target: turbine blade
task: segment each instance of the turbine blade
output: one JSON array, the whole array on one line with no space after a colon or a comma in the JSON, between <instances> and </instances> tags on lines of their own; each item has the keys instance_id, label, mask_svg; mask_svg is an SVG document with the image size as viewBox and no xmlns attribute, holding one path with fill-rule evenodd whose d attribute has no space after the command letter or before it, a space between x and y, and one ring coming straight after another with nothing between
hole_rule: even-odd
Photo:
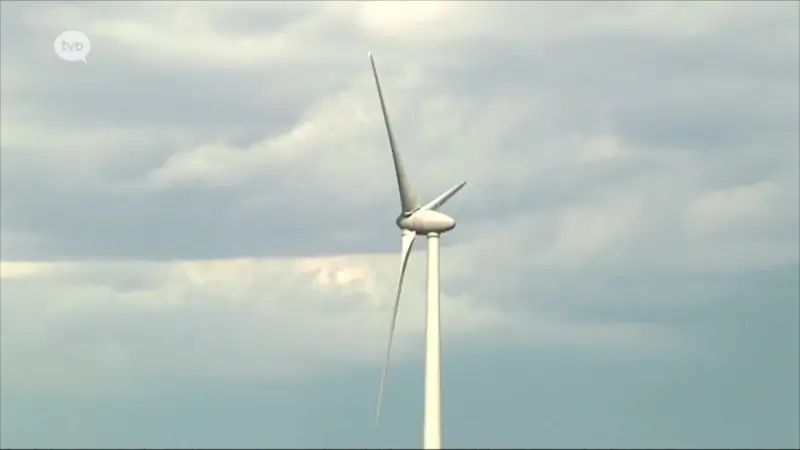
<instances>
[{"instance_id":1,"label":"turbine blade","mask_svg":"<svg viewBox=\"0 0 800 450\"><path fill-rule=\"evenodd\" d=\"M442 206L452 197L465 186L466 182L465 180L437 197L433 200L418 209L421 211L428 210L438 210Z\"/></svg>"},{"instance_id":2,"label":"turbine blade","mask_svg":"<svg viewBox=\"0 0 800 450\"><path fill-rule=\"evenodd\" d=\"M399 278L396 293L390 329L388 345L385 358L378 397L375 424L377 429L380 416L382 400L387 374L395 326L398 313L400 297L405 273L412 246L416 237L416 233L412 231L404 230L402 237L402 245Z\"/></svg>"},{"instance_id":3,"label":"turbine blade","mask_svg":"<svg viewBox=\"0 0 800 450\"><path fill-rule=\"evenodd\" d=\"M384 122L386 127L391 150L396 174L401 204L402 212L407 213L412 211L419 206L418 198L411 188L405 173L404 169L395 141L385 103L375 63L371 53L368 54L377 89Z\"/></svg>"}]
</instances>

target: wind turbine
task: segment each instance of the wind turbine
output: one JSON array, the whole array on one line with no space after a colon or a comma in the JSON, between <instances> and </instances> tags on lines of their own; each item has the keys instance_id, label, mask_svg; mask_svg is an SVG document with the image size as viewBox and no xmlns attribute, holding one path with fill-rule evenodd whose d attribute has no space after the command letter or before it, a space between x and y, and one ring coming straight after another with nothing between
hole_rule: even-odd
<instances>
[{"instance_id":1,"label":"wind turbine","mask_svg":"<svg viewBox=\"0 0 800 450\"><path fill-rule=\"evenodd\" d=\"M402 242L399 277L379 393L375 424L377 429L388 367L403 281L409 256L416 236L420 234L427 236L428 248L425 380L424 438L424 449L442 449L441 423L440 286L440 262L439 257L440 235L455 228L455 220L438 210L465 185L465 180L429 202L420 206L416 194L412 192L401 161L392 131L379 79L372 54L368 53L376 85L394 163L400 197L401 213L396 220L396 224L402 231Z\"/></svg>"}]
</instances>

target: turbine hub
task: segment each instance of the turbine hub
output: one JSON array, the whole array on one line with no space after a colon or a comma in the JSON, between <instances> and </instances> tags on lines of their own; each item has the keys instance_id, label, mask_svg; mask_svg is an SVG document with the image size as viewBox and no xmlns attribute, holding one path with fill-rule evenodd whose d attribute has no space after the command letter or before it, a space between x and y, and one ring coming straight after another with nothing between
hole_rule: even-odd
<instances>
[{"instance_id":1,"label":"turbine hub","mask_svg":"<svg viewBox=\"0 0 800 450\"><path fill-rule=\"evenodd\" d=\"M402 215L397 219L396 223L399 228L426 235L430 233L443 233L453 229L456 224L454 219L440 212L431 210L423 210L406 217Z\"/></svg>"}]
</instances>

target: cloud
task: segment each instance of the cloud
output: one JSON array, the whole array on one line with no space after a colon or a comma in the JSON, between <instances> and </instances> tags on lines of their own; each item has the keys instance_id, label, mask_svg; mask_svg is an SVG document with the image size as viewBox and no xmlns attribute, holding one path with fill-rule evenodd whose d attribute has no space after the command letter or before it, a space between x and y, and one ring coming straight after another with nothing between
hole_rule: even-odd
<instances>
[{"instance_id":1,"label":"cloud","mask_svg":"<svg viewBox=\"0 0 800 450\"><path fill-rule=\"evenodd\" d=\"M322 368L339 371L357 364L378 366L383 354L392 298L395 255L281 260L238 260L167 263L3 263L3 272L3 385L23 389L55 390L118 389L154 378L181 378L250 380L312 377ZM584 349L629 353L675 350L677 336L657 326L635 323L587 323L545 311L537 317L517 314L502 305L481 304L444 288L444 331L449 345L458 345L466 340L485 344ZM394 356L402 360L418 354L423 335L423 278L420 270L412 270L406 284Z\"/></svg>"},{"instance_id":2,"label":"cloud","mask_svg":"<svg viewBox=\"0 0 800 450\"><path fill-rule=\"evenodd\" d=\"M752 185L740 186L731 189L714 191L699 198L690 204L688 208L688 214L693 232L700 235L710 233L718 232L722 229L735 226L743 221L768 221L772 219L767 213L775 207L776 197L781 194L775 184L768 182L761 182Z\"/></svg>"},{"instance_id":3,"label":"cloud","mask_svg":"<svg viewBox=\"0 0 800 450\"><path fill-rule=\"evenodd\" d=\"M460 27L444 17L478 18L489 10L479 5L430 4L424 7L399 3L375 11L374 6L347 5L280 7L272 20L283 25L256 30L230 27L247 16L265 17L274 11L255 6L209 6L195 10L178 6L68 9L107 49L90 71L61 73L62 80L75 88L66 90L38 75L40 81L7 85L4 183L5 229L57 236L54 242L4 257L81 257L192 258L291 255L389 250L378 241L361 241L343 230L380 225L375 213L391 215L394 199L389 158L376 150L386 146L369 73L363 60L371 25L392 8L413 9L393 16L403 26L452 34L430 46L430 53L377 53L392 115L411 176L429 196L463 177L469 180L474 201L457 204L465 220L475 220L479 213L463 210L474 205L497 207L525 196L525 208L548 209L542 202L563 203L565 195L584 198L607 187L599 183L629 187L647 175L643 169L683 171L663 174L666 189L692 165L694 190L714 188L714 177L736 177L744 167L753 167L754 131L762 129L758 162L762 182L793 156L796 85L784 54L765 50L734 34L742 45L728 45L732 33L750 13L752 29L785 23L781 11L770 6L755 10L718 7L712 15L700 7L656 6L620 7L616 15L592 10L578 22L581 32L551 33L549 41L501 33L475 47L469 59L437 58L437 47L462 45ZM238 44L240 38L264 43L307 22L339 37L349 19L366 28L340 40L321 40L312 32L285 45L303 48L308 40L316 53L343 55L341 59L266 59ZM572 12L569 5L545 8L509 4L491 8L492 14L512 25L523 10L537 17L556 19ZM645 17L678 17L691 11L703 33L659 30L638 25ZM155 33L176 33L155 40L203 48L230 47L230 51L180 52L186 60L172 58L175 52L117 23L133 21ZM47 14L23 16L29 35L42 36L61 16ZM45 57L30 53L5 65L23 73L43 66ZM326 230L318 240L286 229L317 222L326 215ZM733 133L745 133L729 151L737 154L721 168L711 146L735 143ZM112 215L74 217L84 203L125 210ZM168 238L128 244L137 229L152 229ZM103 61L128 62L126 89L111 82L124 74ZM265 235L295 236L277 248L256 243ZM187 229L200 226L203 230L194 248L181 244ZM49 186L40 186L43 175L70 161L71 172L47 177ZM54 131L35 141L36 125L46 124ZM72 191L51 207L52 189ZM484 21L472 20L470 29L497 30ZM752 127L728 125L756 120L772 128ZM760 79L769 70L776 82L766 89ZM615 171L630 164L648 166L622 174ZM453 181L440 180L444 169L459 174ZM213 63L238 52L250 55ZM780 47L788 50L795 42L782 39ZM63 68L59 61L46 55L49 64ZM337 214L319 214L330 204ZM778 37L784 27L769 28ZM318 45L338 45L334 52ZM222 243L211 236L228 235ZM712 51L716 63L705 58Z\"/></svg>"},{"instance_id":4,"label":"cloud","mask_svg":"<svg viewBox=\"0 0 800 450\"><path fill-rule=\"evenodd\" d=\"M73 3L3 3L0 201L3 391L125 391L138 384L191 379L300 382L355 367L379 369L397 270L397 197L388 145L365 52L374 52L395 133L410 177L424 200L465 179L468 186L444 208L459 224L442 242L445 343L476 356L503 348L526 353L546 349L587 358L696 361L716 350L671 318L711 309L725 311L739 280L761 271L795 267L800 259L800 152L800 70L796 3L630 2L600 7L575 3L386 2L206 3ZM423 251L416 251L404 298L397 352L399 365L419 357L422 334ZM64 28L81 29L93 40L88 65L70 65L52 55L52 41Z\"/></svg>"}]
</instances>

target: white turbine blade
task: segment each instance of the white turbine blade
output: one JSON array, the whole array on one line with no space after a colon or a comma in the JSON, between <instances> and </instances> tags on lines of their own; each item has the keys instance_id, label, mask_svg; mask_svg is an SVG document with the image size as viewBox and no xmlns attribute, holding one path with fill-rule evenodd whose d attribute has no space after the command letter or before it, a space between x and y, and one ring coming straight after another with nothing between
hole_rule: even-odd
<instances>
[{"instance_id":1,"label":"white turbine blade","mask_svg":"<svg viewBox=\"0 0 800 450\"><path fill-rule=\"evenodd\" d=\"M438 210L442 206L452 197L465 186L466 182L465 180L437 197L433 200L419 208L420 211L429 210Z\"/></svg>"},{"instance_id":2,"label":"white turbine blade","mask_svg":"<svg viewBox=\"0 0 800 450\"><path fill-rule=\"evenodd\" d=\"M371 53L368 53L378 93L381 108L387 132L391 150L396 174L401 203L402 212L407 213L411 212L419 206L417 195L412 190L404 170L400 156L398 152L386 107L384 98L375 64Z\"/></svg>"},{"instance_id":3,"label":"white turbine blade","mask_svg":"<svg viewBox=\"0 0 800 450\"><path fill-rule=\"evenodd\" d=\"M385 384L393 339L393 335L396 323L398 313L400 297L402 289L403 281L411 249L417 234L413 231L403 230L402 241L401 260L399 276L390 329L388 345L385 357L378 398L375 422L375 427L377 428L380 416L382 400Z\"/></svg>"}]
</instances>

